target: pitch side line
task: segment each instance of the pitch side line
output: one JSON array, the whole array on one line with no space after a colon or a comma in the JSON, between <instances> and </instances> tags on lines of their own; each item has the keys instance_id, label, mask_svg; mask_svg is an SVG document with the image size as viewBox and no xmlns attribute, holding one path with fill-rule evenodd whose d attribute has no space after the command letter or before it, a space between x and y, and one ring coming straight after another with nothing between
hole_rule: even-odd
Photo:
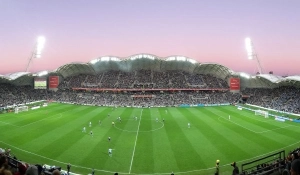
<instances>
[{"instance_id":1,"label":"pitch side line","mask_svg":"<svg viewBox=\"0 0 300 175\"><path fill-rule=\"evenodd\" d=\"M34 155L45 159L50 160L54 162L65 164L67 164L67 162L63 162L46 157L42 156L38 154L36 154L32 152L30 152L6 143L2 141L0 141L0 143L2 143L6 145L26 153ZM300 143L300 141L291 144L279 149L265 153L266 154L261 154L258 156L254 156L254 157L242 160L237 161L239 162L243 162L248 161L252 159L261 157L272 153L280 151L283 149L290 147L294 145L296 145ZM213 169L215 169L215 167L213 167L209 168L196 170L193 170L181 172L173 172L176 174L184 174L194 172L198 172ZM165 174L167 175L171 173L160 173L142 174L132 173L130 174L139 175L146 175L161 174ZM72 165L72 166L84 169L91 170L91 168L76 165ZM115 173L111 171L110 171L95 169L97 171L104 172ZM228 163L221 166L222 167L228 166L232 163ZM131 173L119 172L122 174L129 174Z\"/></svg>"},{"instance_id":2,"label":"pitch side line","mask_svg":"<svg viewBox=\"0 0 300 175\"><path fill-rule=\"evenodd\" d=\"M135 152L136 145L139 131L140 126L141 118L143 112L143 108L141 111L139 123L136 136L134 147L132 156L129 170L129 175L131 172L131 170L134 156Z\"/></svg>"},{"instance_id":3,"label":"pitch side line","mask_svg":"<svg viewBox=\"0 0 300 175\"><path fill-rule=\"evenodd\" d=\"M12 148L14 148L21 151L29 154L34 155L38 157L44 158L44 159L59 163L63 164L67 164L70 162L64 162L49 158L35 153L28 151L22 149L6 143L2 141L0 141L0 143L2 143ZM72 166L84 169L91 170L93 169L91 168L85 167L77 165L72 164ZM104 170L94 169L94 170L102 172L111 173L116 173L113 171L108 171ZM121 173L124 174L129 174L127 173Z\"/></svg>"},{"instance_id":4,"label":"pitch side line","mask_svg":"<svg viewBox=\"0 0 300 175\"><path fill-rule=\"evenodd\" d=\"M218 120L221 121L219 119L221 118L231 122L232 123L241 127L251 132L256 133L257 133L257 132L247 128L237 123L227 119L216 114L218 116L219 116Z\"/></svg>"},{"instance_id":5,"label":"pitch side line","mask_svg":"<svg viewBox=\"0 0 300 175\"><path fill-rule=\"evenodd\" d=\"M247 130L256 134L260 134L276 130L280 129L294 126L295 125L291 125L287 124L287 126L280 127L274 126L277 128L262 131L258 131L260 132L252 130L241 125L226 118L219 115L214 112L210 111L211 112L218 116L219 117L218 120L220 121L219 119L221 118L230 122L234 123L234 124L239 126ZM253 119L259 121L263 123L265 122L255 119ZM247 116L246 116L246 117L250 118Z\"/></svg>"},{"instance_id":6,"label":"pitch side line","mask_svg":"<svg viewBox=\"0 0 300 175\"><path fill-rule=\"evenodd\" d=\"M293 125L286 126L280 127L278 127L274 129L267 130L256 132L258 131L254 131L243 126L239 124L237 124L237 123L227 119L218 115L219 116L218 120L221 118L230 122L232 122L232 123L237 125L243 128L256 134L260 134L276 130L289 127L292 127Z\"/></svg>"}]
</instances>

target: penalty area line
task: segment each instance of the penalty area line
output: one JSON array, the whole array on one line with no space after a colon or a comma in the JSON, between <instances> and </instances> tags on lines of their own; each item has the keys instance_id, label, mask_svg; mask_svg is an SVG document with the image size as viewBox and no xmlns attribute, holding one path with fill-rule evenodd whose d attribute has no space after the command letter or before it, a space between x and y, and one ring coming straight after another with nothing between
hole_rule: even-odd
<instances>
[{"instance_id":1,"label":"penalty area line","mask_svg":"<svg viewBox=\"0 0 300 175\"><path fill-rule=\"evenodd\" d=\"M134 156L135 152L136 145L139 131L140 126L141 118L143 112L143 108L140 115L140 118L137 131L135 142L132 156L130 165L129 170L129 175L131 172L131 170Z\"/></svg>"}]
</instances>

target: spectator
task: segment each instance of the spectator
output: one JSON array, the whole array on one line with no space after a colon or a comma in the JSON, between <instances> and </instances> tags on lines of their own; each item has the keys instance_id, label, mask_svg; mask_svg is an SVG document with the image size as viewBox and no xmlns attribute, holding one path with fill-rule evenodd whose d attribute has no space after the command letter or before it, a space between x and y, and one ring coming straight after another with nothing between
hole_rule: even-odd
<instances>
[{"instance_id":1,"label":"spectator","mask_svg":"<svg viewBox=\"0 0 300 175\"><path fill-rule=\"evenodd\" d=\"M297 159L293 161L291 167L291 172L290 170L291 174L292 175L300 175L300 159Z\"/></svg>"},{"instance_id":2,"label":"spectator","mask_svg":"<svg viewBox=\"0 0 300 175\"><path fill-rule=\"evenodd\" d=\"M234 162L230 165L234 167L233 168L232 175L239 175L239 169L236 164L236 162Z\"/></svg>"}]
</instances>

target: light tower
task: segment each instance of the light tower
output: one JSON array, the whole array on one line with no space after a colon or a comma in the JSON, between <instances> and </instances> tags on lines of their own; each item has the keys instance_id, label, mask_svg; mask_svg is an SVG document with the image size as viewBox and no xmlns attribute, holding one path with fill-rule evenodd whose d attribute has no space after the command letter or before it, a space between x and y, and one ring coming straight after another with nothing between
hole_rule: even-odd
<instances>
[{"instance_id":1,"label":"light tower","mask_svg":"<svg viewBox=\"0 0 300 175\"><path fill-rule=\"evenodd\" d=\"M257 63L257 66L260 74L264 73L263 72L263 70L261 66L260 62L256 53L255 53L253 44L250 38L246 38L245 40L245 44L247 52L248 59L251 60L256 59Z\"/></svg>"},{"instance_id":2,"label":"light tower","mask_svg":"<svg viewBox=\"0 0 300 175\"><path fill-rule=\"evenodd\" d=\"M26 68L26 72L28 71L30 64L33 58L39 58L41 57L41 53L44 47L45 43L45 38L44 36L40 36L40 38L39 36L33 50L29 59L29 61Z\"/></svg>"}]
</instances>

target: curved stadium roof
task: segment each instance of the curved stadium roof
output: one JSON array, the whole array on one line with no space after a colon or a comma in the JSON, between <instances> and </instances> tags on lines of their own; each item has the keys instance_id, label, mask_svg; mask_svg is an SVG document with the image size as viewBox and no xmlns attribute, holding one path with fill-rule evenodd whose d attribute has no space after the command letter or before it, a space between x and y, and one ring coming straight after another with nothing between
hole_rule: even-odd
<instances>
[{"instance_id":1,"label":"curved stadium roof","mask_svg":"<svg viewBox=\"0 0 300 175\"><path fill-rule=\"evenodd\" d=\"M89 74L93 75L110 70L119 70L129 72L142 69L147 70L161 71L170 70L179 70L197 74L210 74L216 77L224 79L232 76L241 78L242 83L246 84L246 87L276 87L280 85L289 85L300 86L300 76L295 76L283 77L270 74L264 74L253 76L249 76L244 77L242 73L235 72L225 66L215 63L202 63L190 58L182 56L170 56L164 58L149 54L138 54L126 58L122 58L113 56L106 56L95 59L87 63L76 62L63 65L53 71L48 73L62 76L64 78L75 75L82 74ZM40 73L35 74L28 72L18 72L5 75L0 75L0 82L19 85L32 84L32 77L39 75Z\"/></svg>"}]
</instances>

